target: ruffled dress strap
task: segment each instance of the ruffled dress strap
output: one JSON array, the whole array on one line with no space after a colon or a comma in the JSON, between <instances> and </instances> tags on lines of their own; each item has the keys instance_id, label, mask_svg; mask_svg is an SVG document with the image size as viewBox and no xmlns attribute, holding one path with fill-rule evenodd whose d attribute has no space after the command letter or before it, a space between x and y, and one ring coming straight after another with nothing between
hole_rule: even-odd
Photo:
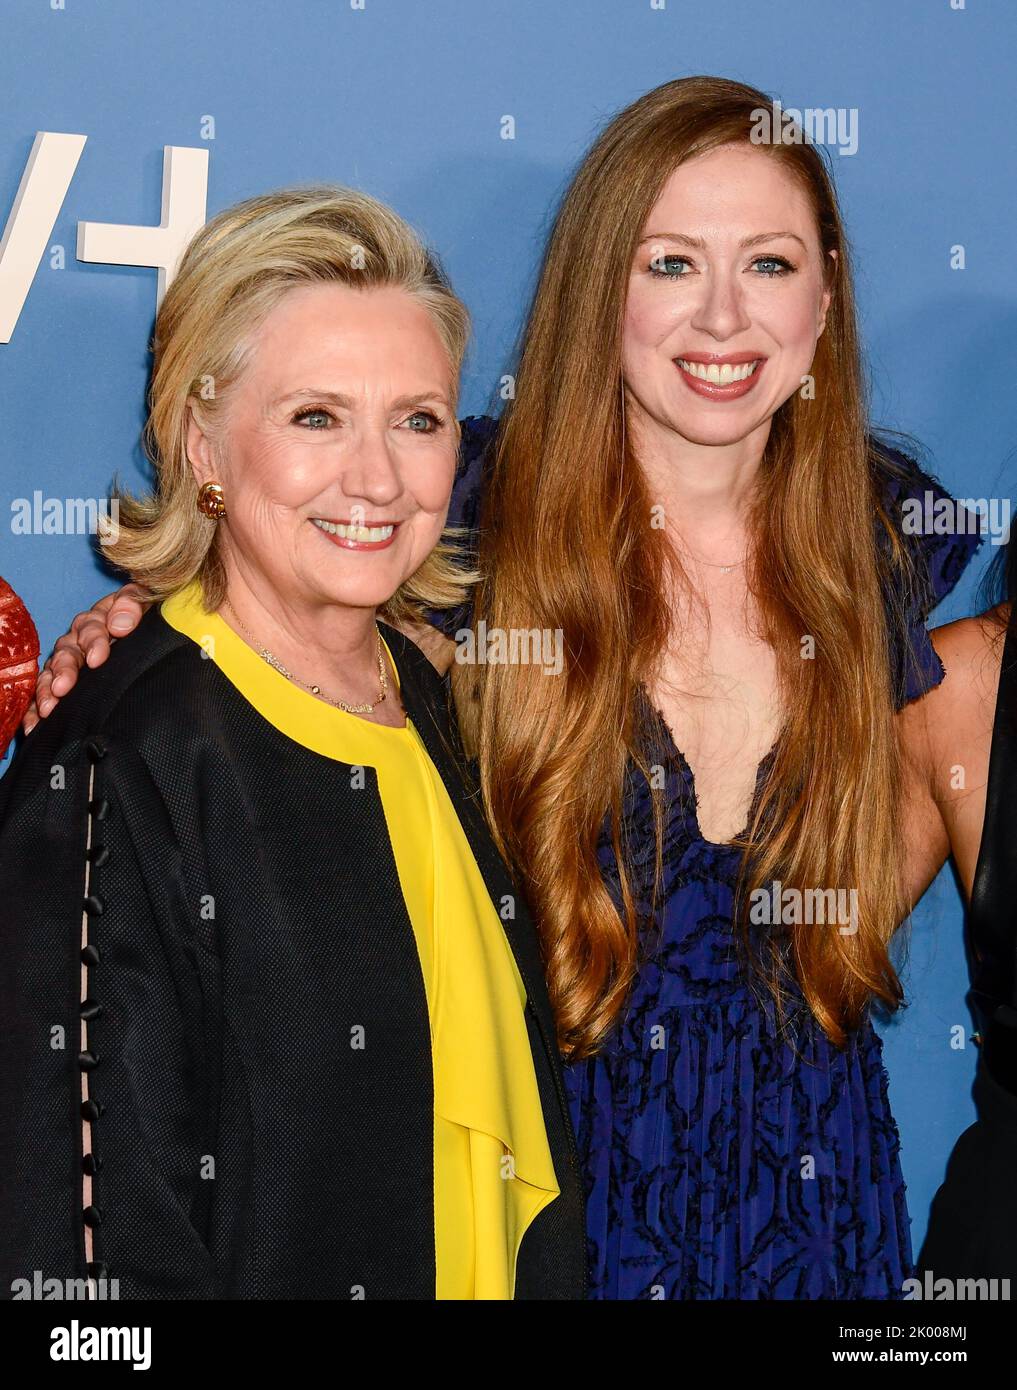
<instances>
[{"instance_id":1,"label":"ruffled dress strap","mask_svg":"<svg viewBox=\"0 0 1017 1390\"><path fill-rule=\"evenodd\" d=\"M954 588L985 538L978 514L957 501L910 456L875 437L870 438L871 458L877 490L893 533L891 537L881 519L877 524L877 545L881 554L884 594L889 622L895 706L899 709L941 683L946 672L931 642L926 624L929 614ZM903 561L893 561L895 542L903 549Z\"/></svg>"},{"instance_id":2,"label":"ruffled dress strap","mask_svg":"<svg viewBox=\"0 0 1017 1390\"><path fill-rule=\"evenodd\" d=\"M485 484L489 476L498 421L491 416L469 416L460 421L461 435L459 455L446 524L448 528L456 528L460 534L451 539L463 568L476 567L479 546L480 520ZM463 603L451 608L429 610L425 615L428 621L453 641L458 631L472 627L473 618L472 593Z\"/></svg>"}]
</instances>

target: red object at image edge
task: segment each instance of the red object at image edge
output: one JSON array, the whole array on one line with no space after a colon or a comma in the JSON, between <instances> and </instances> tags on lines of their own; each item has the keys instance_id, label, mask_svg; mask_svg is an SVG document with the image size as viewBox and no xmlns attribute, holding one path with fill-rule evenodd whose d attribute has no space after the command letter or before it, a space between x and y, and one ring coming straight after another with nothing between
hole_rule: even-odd
<instances>
[{"instance_id":1,"label":"red object at image edge","mask_svg":"<svg viewBox=\"0 0 1017 1390\"><path fill-rule=\"evenodd\" d=\"M4 755L19 726L33 695L37 677L40 646L37 631L26 606L7 582L0 577L0 759Z\"/></svg>"}]
</instances>

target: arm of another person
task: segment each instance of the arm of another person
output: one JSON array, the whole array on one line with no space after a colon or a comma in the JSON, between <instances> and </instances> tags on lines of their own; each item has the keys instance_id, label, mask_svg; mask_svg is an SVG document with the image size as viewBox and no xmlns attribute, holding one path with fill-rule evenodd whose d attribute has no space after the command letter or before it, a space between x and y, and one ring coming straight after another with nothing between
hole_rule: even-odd
<instances>
[{"instance_id":1,"label":"arm of another person","mask_svg":"<svg viewBox=\"0 0 1017 1390\"><path fill-rule=\"evenodd\" d=\"M68 632L59 637L37 680L35 692L22 720L22 728L26 734L55 710L60 700L73 689L82 666L99 667L108 659L113 642L131 635L152 603L144 598L136 585L128 584L98 600L89 610L77 614L71 623ZM398 624L402 631L423 651L439 674L445 674L453 660L456 645L430 622Z\"/></svg>"},{"instance_id":2,"label":"arm of another person","mask_svg":"<svg viewBox=\"0 0 1017 1390\"><path fill-rule=\"evenodd\" d=\"M970 897L982 835L991 744L1004 629L1005 610L997 609L978 617L959 620L932 631L932 642L945 670L944 679L921 698L908 704L900 713L906 760L904 831L908 884L916 903L948 857L952 854L966 898Z\"/></svg>"}]
</instances>

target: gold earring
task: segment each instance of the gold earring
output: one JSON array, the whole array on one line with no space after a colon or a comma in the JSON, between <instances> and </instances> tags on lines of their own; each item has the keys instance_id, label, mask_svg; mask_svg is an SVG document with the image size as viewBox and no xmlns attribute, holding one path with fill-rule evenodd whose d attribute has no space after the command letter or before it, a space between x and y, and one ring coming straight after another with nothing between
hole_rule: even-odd
<instances>
[{"instance_id":1,"label":"gold earring","mask_svg":"<svg viewBox=\"0 0 1017 1390\"><path fill-rule=\"evenodd\" d=\"M199 511L212 520L218 520L224 518L227 514L222 487L218 483L207 482L199 488L196 500L196 505Z\"/></svg>"}]
</instances>

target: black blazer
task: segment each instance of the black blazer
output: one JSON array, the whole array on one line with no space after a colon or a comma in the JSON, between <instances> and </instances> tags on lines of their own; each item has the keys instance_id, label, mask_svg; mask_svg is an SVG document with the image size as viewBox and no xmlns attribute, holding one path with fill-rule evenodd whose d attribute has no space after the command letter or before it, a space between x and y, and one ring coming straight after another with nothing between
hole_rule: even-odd
<instances>
[{"instance_id":1,"label":"black blazer","mask_svg":"<svg viewBox=\"0 0 1017 1390\"><path fill-rule=\"evenodd\" d=\"M0 1294L10 1299L17 1279L85 1278L85 1227L94 1234L92 1275L118 1279L120 1298L434 1299L433 1096L426 994L411 925L402 896L374 772L359 786L347 767L296 744L263 719L191 640L169 626L155 607L98 671L85 670L71 695L24 742L0 786ZM411 641L383 624L400 675L402 700L449 792L496 907L514 897L516 916L503 924L527 992L526 1020L560 1194L533 1222L520 1245L516 1298L584 1298L586 1281L581 1184L536 935L524 902L494 848L475 797L465 788L446 685Z\"/></svg>"}]
</instances>

